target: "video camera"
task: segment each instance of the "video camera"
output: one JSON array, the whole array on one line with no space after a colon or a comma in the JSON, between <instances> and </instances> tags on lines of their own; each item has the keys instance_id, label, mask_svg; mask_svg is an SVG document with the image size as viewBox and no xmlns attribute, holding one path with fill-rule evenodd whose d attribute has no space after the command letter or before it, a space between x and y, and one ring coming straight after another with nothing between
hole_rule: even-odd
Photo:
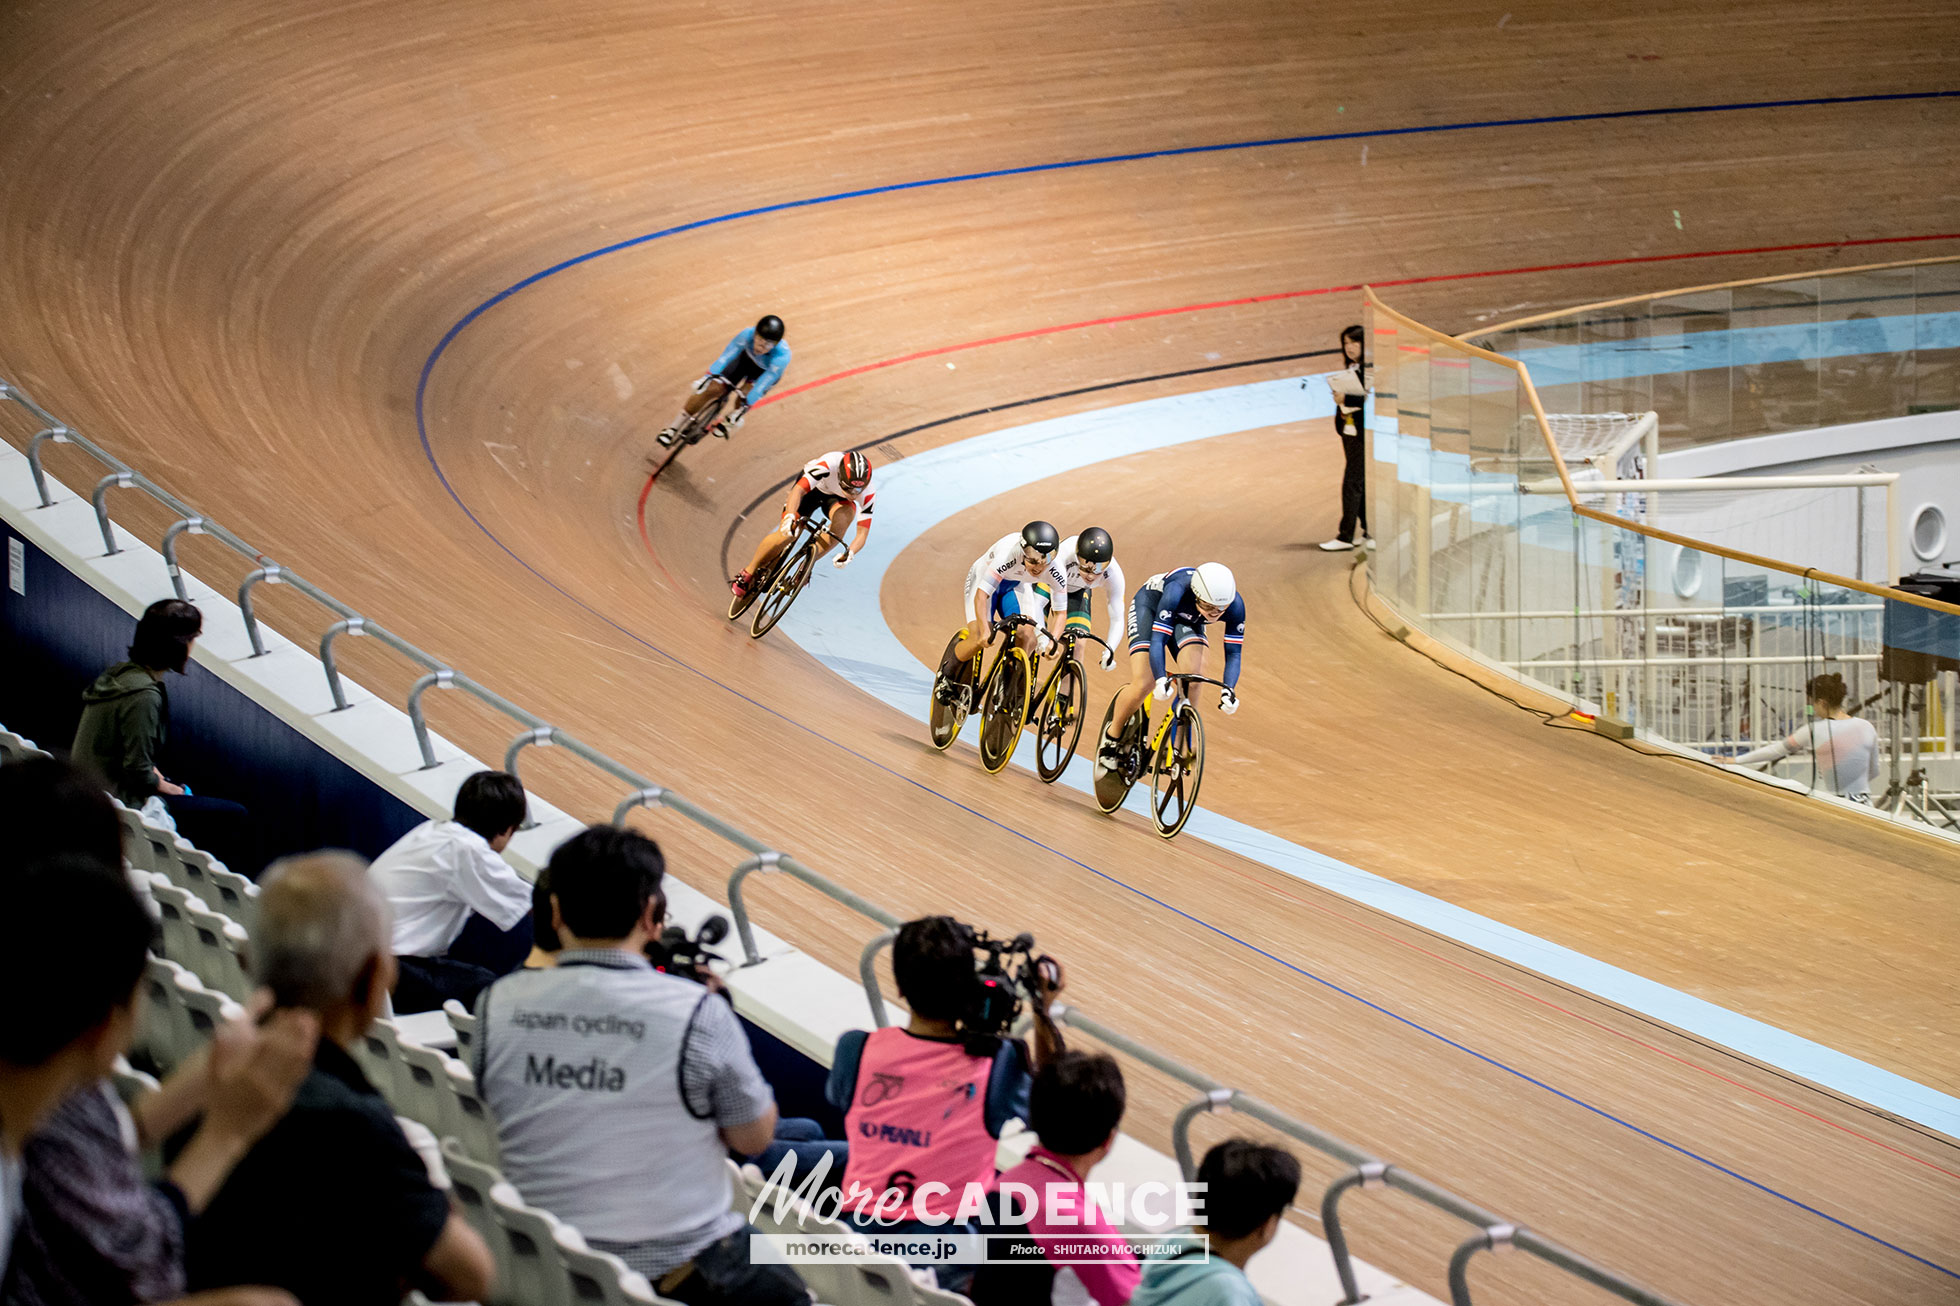
<instances>
[{"instance_id":1,"label":"video camera","mask_svg":"<svg viewBox=\"0 0 1960 1306\"><path fill-rule=\"evenodd\" d=\"M962 1020L962 1032L976 1037L1005 1037L1020 1012L1023 998L1041 1004L1045 991L1059 990L1063 974L1060 964L1048 955L1034 955L1034 936L1024 932L1008 940L997 940L977 928L973 933L974 950L982 955L978 960L975 987Z\"/></svg>"},{"instance_id":2,"label":"video camera","mask_svg":"<svg viewBox=\"0 0 1960 1306\"><path fill-rule=\"evenodd\" d=\"M663 929L658 939L646 943L645 954L655 967L663 972L704 984L712 977L708 962L723 959L710 948L727 937L730 926L727 918L717 912L704 920L693 938L689 938L683 926L669 924Z\"/></svg>"}]
</instances>

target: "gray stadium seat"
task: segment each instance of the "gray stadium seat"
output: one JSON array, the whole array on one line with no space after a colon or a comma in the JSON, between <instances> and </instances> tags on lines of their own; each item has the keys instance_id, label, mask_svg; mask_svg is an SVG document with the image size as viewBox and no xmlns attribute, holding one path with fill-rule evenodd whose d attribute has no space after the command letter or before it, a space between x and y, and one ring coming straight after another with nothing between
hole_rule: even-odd
<instances>
[{"instance_id":1,"label":"gray stadium seat","mask_svg":"<svg viewBox=\"0 0 1960 1306\"><path fill-rule=\"evenodd\" d=\"M443 1003L442 1010L456 1036L457 1054L467 1060L469 1056L476 1028L476 1018L458 999L448 999Z\"/></svg>"},{"instance_id":2,"label":"gray stadium seat","mask_svg":"<svg viewBox=\"0 0 1960 1306\"><path fill-rule=\"evenodd\" d=\"M640 1306L672 1302L658 1294L644 1277L629 1269L617 1256L588 1248L575 1229L562 1225L558 1229L558 1250L565 1266L573 1302L578 1306Z\"/></svg>"},{"instance_id":3,"label":"gray stadium seat","mask_svg":"<svg viewBox=\"0 0 1960 1306\"><path fill-rule=\"evenodd\" d=\"M259 891L257 885L213 860L206 872L211 891L206 896L207 903L239 924L249 935L256 929Z\"/></svg>"},{"instance_id":4,"label":"gray stadium seat","mask_svg":"<svg viewBox=\"0 0 1960 1306\"><path fill-rule=\"evenodd\" d=\"M486 1104L479 1093L472 1073L466 1065L452 1059L445 1059L453 1110L451 1135L461 1144L466 1154L483 1163L497 1165L500 1161L496 1128Z\"/></svg>"},{"instance_id":5,"label":"gray stadium seat","mask_svg":"<svg viewBox=\"0 0 1960 1306\"><path fill-rule=\"evenodd\" d=\"M246 931L232 919L211 909L199 899L191 898L183 908L192 939L193 954L186 963L204 985L242 1003L249 999L252 986L244 956L247 940Z\"/></svg>"},{"instance_id":6,"label":"gray stadium seat","mask_svg":"<svg viewBox=\"0 0 1960 1306\"><path fill-rule=\"evenodd\" d=\"M505 1306L516 1301L511 1287L513 1258L508 1237L490 1202L490 1192L504 1181L495 1168L477 1161L464 1152L458 1140L451 1138L443 1140L442 1153L450 1184L450 1193L465 1219L489 1247L496 1265L495 1286L486 1306Z\"/></svg>"},{"instance_id":7,"label":"gray stadium seat","mask_svg":"<svg viewBox=\"0 0 1960 1306\"><path fill-rule=\"evenodd\" d=\"M510 1300L529 1306L574 1306L569 1276L558 1246L558 1232L562 1224L547 1212L524 1205L517 1191L507 1183L498 1183L489 1192L489 1206L504 1229L510 1249L509 1275L505 1286Z\"/></svg>"},{"instance_id":8,"label":"gray stadium seat","mask_svg":"<svg viewBox=\"0 0 1960 1306\"><path fill-rule=\"evenodd\" d=\"M160 912L160 931L163 954L170 960L195 972L198 946L189 918L191 896L186 891L153 872L151 894Z\"/></svg>"}]
</instances>

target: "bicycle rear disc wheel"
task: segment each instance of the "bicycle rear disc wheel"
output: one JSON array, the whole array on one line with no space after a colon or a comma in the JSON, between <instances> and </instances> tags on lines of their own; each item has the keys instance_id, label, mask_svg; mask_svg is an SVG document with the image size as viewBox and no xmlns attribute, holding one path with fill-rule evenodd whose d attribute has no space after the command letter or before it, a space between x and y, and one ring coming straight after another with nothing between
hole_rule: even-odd
<instances>
[{"instance_id":1,"label":"bicycle rear disc wheel","mask_svg":"<svg viewBox=\"0 0 1960 1306\"><path fill-rule=\"evenodd\" d=\"M931 740L936 750L946 751L957 739L969 711L960 708L957 700L953 703L941 703L935 693L931 702L929 717ZM959 678L955 681L956 691L962 687L970 694L977 661L977 659L961 665ZM942 655L941 666L952 660L953 650L963 637L963 632L955 632Z\"/></svg>"},{"instance_id":2,"label":"bicycle rear disc wheel","mask_svg":"<svg viewBox=\"0 0 1960 1306\"><path fill-rule=\"evenodd\" d=\"M1189 702L1183 702L1152 763L1152 800L1153 818L1159 835L1169 840L1178 833L1196 808L1204 761L1204 738L1201 715Z\"/></svg>"},{"instance_id":3,"label":"bicycle rear disc wheel","mask_svg":"<svg viewBox=\"0 0 1960 1306\"><path fill-rule=\"evenodd\" d=\"M1036 726L1037 769L1042 781L1051 783L1060 777L1072 760L1079 740L1086 697L1085 675L1079 660L1071 658L1056 671L1052 690L1043 697Z\"/></svg>"},{"instance_id":4,"label":"bicycle rear disc wheel","mask_svg":"<svg viewBox=\"0 0 1960 1306\"><path fill-rule=\"evenodd\" d=\"M1026 653L1017 646L1005 651L989 681L983 700L983 722L981 738L981 760L988 773L998 773L1006 767L1016 749L1027 719L1031 689L1031 674Z\"/></svg>"},{"instance_id":5,"label":"bicycle rear disc wheel","mask_svg":"<svg viewBox=\"0 0 1960 1306\"><path fill-rule=\"evenodd\" d=\"M809 541L779 563L767 591L763 595L751 624L751 637L759 639L771 629L792 606L809 577L815 561L814 541Z\"/></svg>"},{"instance_id":6,"label":"bicycle rear disc wheel","mask_svg":"<svg viewBox=\"0 0 1960 1306\"><path fill-rule=\"evenodd\" d=\"M1142 708L1126 725L1118 740L1123 758L1118 767L1095 779L1094 786L1098 806L1104 813L1113 813L1122 806L1138 776L1138 769L1134 764L1134 752L1141 746L1142 724ZM1107 732L1117 698L1113 695L1100 726L1096 743L1098 751Z\"/></svg>"},{"instance_id":7,"label":"bicycle rear disc wheel","mask_svg":"<svg viewBox=\"0 0 1960 1306\"><path fill-rule=\"evenodd\" d=\"M764 588L764 584L752 575L746 594L739 596L732 595L727 617L732 621L737 620L754 604Z\"/></svg>"}]
</instances>

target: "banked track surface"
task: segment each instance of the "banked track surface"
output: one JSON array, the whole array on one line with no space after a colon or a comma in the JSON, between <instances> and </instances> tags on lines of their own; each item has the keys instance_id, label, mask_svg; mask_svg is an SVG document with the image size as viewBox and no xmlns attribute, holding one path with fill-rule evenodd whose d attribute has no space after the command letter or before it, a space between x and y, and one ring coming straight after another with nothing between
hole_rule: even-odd
<instances>
[{"instance_id":1,"label":"banked track surface","mask_svg":"<svg viewBox=\"0 0 1960 1306\"><path fill-rule=\"evenodd\" d=\"M907 728L781 644L751 645L723 628L716 553L729 516L809 451L1028 395L1283 351L1272 342L1325 341L1352 302L1304 297L1036 338L864 374L767 411L666 485L641 554L632 512L645 438L683 382L760 305L784 313L798 347L792 382L947 343L1275 290L1630 255L1926 234L1951 229L1952 203L1926 177L1955 176L1951 104L1902 101L1730 117L1713 130L1653 118L1117 164L773 215L580 268L484 315L430 375L430 446L465 504L536 574L497 550L444 495L421 458L412 417L417 370L441 335L488 293L586 250L670 224L783 199L1043 160L1349 128L1934 89L1954 85L1950 17L1874 9L1863 33L1897 32L1898 58L1846 66L1841 31L1791 6L1727 17L1719 34L1685 13L1652 28L1438 13L1389 33L1305 16L810 8L774 22L557 6L547 19L513 5L287 7L224 2L167 17L121 4L10 12L0 281L17 325L0 364L72 419L336 591L551 718L903 910L953 910L1034 930L1067 957L1086 1006L1188 1058L1690 1300L1950 1300L1951 1279L1576 1110L1521 1091L1179 918L1029 849L1016 828L1891 1242L1950 1265L1957 1226L1953 1149L1251 866L1155 841L927 756ZM1312 777L1321 846L1393 875L1400 850L1474 816L1504 830L1523 858L1570 837L1541 797L1502 799L1459 765L1395 754L1393 722L1427 716L1445 740L1537 728L1371 643L1324 573L1298 570L1295 554L1261 586L1293 585L1321 661L1363 678L1349 691L1353 766ZM1241 557L1291 514L1293 543L1329 528L1326 439L1286 433L1055 488L1056 514L1103 514L1126 538L1198 539ZM1825 857L1865 846L1789 808L1626 777L1627 761L1524 752L1510 795L1605 785L1627 794L1605 817L1682 803L1744 806L1744 833L1694 828L1691 857L1718 866L1733 842L1795 837L1808 852L1770 885L1790 902ZM1861 978L1949 910L1952 876L1920 869L1895 939L1820 942L1869 1005L1845 1022L1887 1032L1856 1052L1939 1084L1942 992L1922 1009ZM1655 283L1639 266L1411 288L1406 305L1467 323ZM1359 1252L1432 1286L1436 1250L1453 1231L1384 1203L1356 1219ZM1830 1007L1826 989L1776 998L1789 978L1737 939L1690 934L1658 960L1729 972L1738 993ZM761 908L818 954L842 960L860 927L788 888L759 894ZM1479 1265L1489 1300L1570 1300L1569 1288L1516 1261ZM1221 484L1238 506L1197 520L1148 490L1166 474ZM1393 783L1449 798L1448 819L1383 822L1378 794ZM1595 884L1536 907L1584 928L1627 908ZM541 756L535 777L555 796L596 803L599 786ZM919 626L944 626L942 582L929 574L887 603L917 602ZM1136 1076L1133 1127L1160 1138L1169 1095ZM775 90L770 129L758 131L731 87ZM678 827L659 830L684 875L709 851ZM442 728L480 749L494 732L449 704ZM1012 511L949 526L952 557ZM1708 277L1774 270L1768 257L1709 260ZM1501 916L1517 900L1496 883L1479 906ZM1294 490L1271 475L1270 457L1304 469Z\"/></svg>"}]
</instances>

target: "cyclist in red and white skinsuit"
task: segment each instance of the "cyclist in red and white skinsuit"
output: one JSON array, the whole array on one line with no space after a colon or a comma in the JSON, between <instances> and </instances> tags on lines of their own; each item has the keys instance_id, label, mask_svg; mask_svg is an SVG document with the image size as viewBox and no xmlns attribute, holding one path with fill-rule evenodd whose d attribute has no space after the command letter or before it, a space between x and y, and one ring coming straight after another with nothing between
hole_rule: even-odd
<instances>
[{"instance_id":1,"label":"cyclist in red and white skinsuit","mask_svg":"<svg viewBox=\"0 0 1960 1306\"><path fill-rule=\"evenodd\" d=\"M856 537L832 565L841 569L864 547L871 527L874 497L869 460L857 451L831 451L806 464L799 479L788 489L779 528L761 541L749 568L735 576L731 589L738 596L745 596L753 576L765 575L790 542L798 520L821 509L831 524L819 541L819 559L828 553L855 519L857 526Z\"/></svg>"}]
</instances>

